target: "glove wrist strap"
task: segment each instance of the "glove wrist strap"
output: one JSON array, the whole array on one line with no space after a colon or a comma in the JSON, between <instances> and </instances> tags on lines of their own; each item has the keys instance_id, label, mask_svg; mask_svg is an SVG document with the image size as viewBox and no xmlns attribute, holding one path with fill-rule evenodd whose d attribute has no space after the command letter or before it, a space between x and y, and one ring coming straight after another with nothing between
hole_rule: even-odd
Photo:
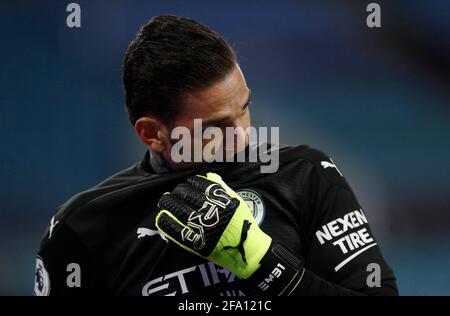
<instances>
[{"instance_id":1,"label":"glove wrist strap","mask_svg":"<svg viewBox=\"0 0 450 316\"><path fill-rule=\"evenodd\" d=\"M253 295L265 295L269 296L288 295L300 284L304 269L304 260L293 253L290 249L278 242L273 242L271 245L269 250L260 262L261 266L248 280L251 288L250 291Z\"/></svg>"}]
</instances>

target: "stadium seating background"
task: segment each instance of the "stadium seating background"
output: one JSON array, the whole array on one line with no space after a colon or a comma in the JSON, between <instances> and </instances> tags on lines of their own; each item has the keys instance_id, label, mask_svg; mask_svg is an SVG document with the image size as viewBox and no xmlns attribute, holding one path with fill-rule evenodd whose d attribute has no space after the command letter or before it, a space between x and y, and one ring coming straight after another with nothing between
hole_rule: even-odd
<instances>
[{"instance_id":1,"label":"stadium seating background","mask_svg":"<svg viewBox=\"0 0 450 316\"><path fill-rule=\"evenodd\" d=\"M0 140L0 295L32 295L36 251L45 227L59 205L72 195L94 185L110 175L141 159L145 149L137 140L125 114L121 84L121 62L125 49L139 27L151 16L165 14L186 16L207 24L219 32L235 47L254 98L252 107L253 123L258 126L280 126L281 142L289 144L309 144L330 154L353 187L397 276L401 295L437 295L450 294L450 44L450 4L444 1L376 1L382 5L382 29L368 29L365 24L367 1L179 1L77 1L81 6L82 28L70 29L65 25L67 1L1 1L0 6Z\"/></svg>"}]
</instances>

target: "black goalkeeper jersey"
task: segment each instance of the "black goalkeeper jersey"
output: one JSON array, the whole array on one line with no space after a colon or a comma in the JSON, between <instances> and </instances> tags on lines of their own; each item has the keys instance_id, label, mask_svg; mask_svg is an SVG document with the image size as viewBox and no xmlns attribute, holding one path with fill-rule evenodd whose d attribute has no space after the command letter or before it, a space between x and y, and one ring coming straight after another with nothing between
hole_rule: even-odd
<instances>
[{"instance_id":1,"label":"black goalkeeper jersey","mask_svg":"<svg viewBox=\"0 0 450 316\"><path fill-rule=\"evenodd\" d=\"M76 195L61 206L45 232L38 254L36 266L35 293L39 295L150 295L247 296L245 280L241 280L225 269L186 251L166 239L157 229L154 224L157 211L157 202L163 193L171 191L189 175L195 174L196 169L158 174L152 170L148 151L143 161L113 176L89 190ZM306 146L279 148L279 170L275 173L260 173L261 162L208 164L206 168L219 174L228 185L240 195L249 206L256 220L264 232L288 247L306 262L302 277L289 295L397 295L397 288L394 274L383 258L379 247L369 227L366 216L341 172L329 157L319 151Z\"/></svg>"}]
</instances>

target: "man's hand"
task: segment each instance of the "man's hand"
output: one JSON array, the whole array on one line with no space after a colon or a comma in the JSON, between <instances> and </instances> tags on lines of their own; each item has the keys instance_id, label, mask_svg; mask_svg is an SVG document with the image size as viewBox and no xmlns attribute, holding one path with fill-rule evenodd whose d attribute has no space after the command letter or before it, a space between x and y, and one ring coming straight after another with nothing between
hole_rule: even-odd
<instances>
[{"instance_id":1,"label":"man's hand","mask_svg":"<svg viewBox=\"0 0 450 316\"><path fill-rule=\"evenodd\" d=\"M263 291L271 288L275 294L281 294L292 282L296 278L300 278L301 262L281 245L272 243L272 238L262 231L254 219L248 206L239 195L224 183L220 176L214 173L207 173L206 176L200 175L192 176L187 179L187 183L180 184L170 193L164 194L159 201L158 206L160 210L156 218L156 226L166 237L184 249L194 254L205 258L227 269L240 278L247 279L256 274L253 278L256 283L254 288ZM266 278L270 278L270 282L264 282ZM263 264L265 268L260 269Z\"/></svg>"}]
</instances>

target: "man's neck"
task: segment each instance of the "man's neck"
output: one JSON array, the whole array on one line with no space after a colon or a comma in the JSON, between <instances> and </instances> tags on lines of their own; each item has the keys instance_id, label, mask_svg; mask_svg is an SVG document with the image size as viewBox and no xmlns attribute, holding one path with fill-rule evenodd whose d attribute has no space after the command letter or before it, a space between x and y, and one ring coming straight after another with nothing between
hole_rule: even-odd
<instances>
[{"instance_id":1,"label":"man's neck","mask_svg":"<svg viewBox=\"0 0 450 316\"><path fill-rule=\"evenodd\" d=\"M173 169L170 165L161 154L156 152L151 149L149 149L149 163L152 169L157 173L164 173L172 171Z\"/></svg>"}]
</instances>

